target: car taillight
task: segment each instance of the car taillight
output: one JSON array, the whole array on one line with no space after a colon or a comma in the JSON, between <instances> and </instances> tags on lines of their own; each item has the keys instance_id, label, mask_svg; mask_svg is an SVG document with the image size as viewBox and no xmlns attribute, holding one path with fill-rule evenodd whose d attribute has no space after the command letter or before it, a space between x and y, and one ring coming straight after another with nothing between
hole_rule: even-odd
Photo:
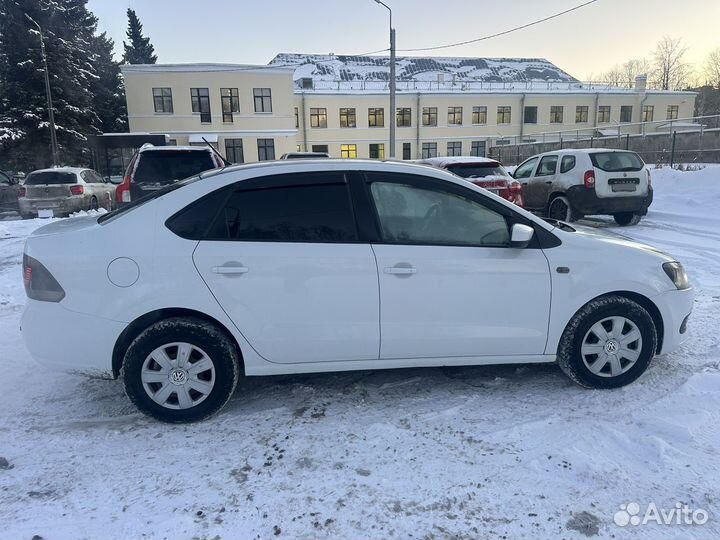
<instances>
[{"instance_id":1,"label":"car taillight","mask_svg":"<svg viewBox=\"0 0 720 540\"><path fill-rule=\"evenodd\" d=\"M131 176L127 174L124 178L122 183L117 186L115 194L116 200L118 202L131 202L130 190Z\"/></svg>"},{"instance_id":2,"label":"car taillight","mask_svg":"<svg viewBox=\"0 0 720 540\"><path fill-rule=\"evenodd\" d=\"M20 187L18 190L18 197L26 197L26 188L24 187Z\"/></svg>"},{"instance_id":3,"label":"car taillight","mask_svg":"<svg viewBox=\"0 0 720 540\"><path fill-rule=\"evenodd\" d=\"M53 276L40 262L24 253L23 260L23 274L25 291L29 299L51 302L60 302L65 296L65 292Z\"/></svg>"},{"instance_id":4,"label":"car taillight","mask_svg":"<svg viewBox=\"0 0 720 540\"><path fill-rule=\"evenodd\" d=\"M521 207L525 206L522 194L522 187L520 183L516 181L512 181L514 182L510 182L508 187L509 195L508 200Z\"/></svg>"},{"instance_id":5,"label":"car taillight","mask_svg":"<svg viewBox=\"0 0 720 540\"><path fill-rule=\"evenodd\" d=\"M84 186L80 185L74 185L70 186L70 191L71 195L82 195L84 192Z\"/></svg>"},{"instance_id":6,"label":"car taillight","mask_svg":"<svg viewBox=\"0 0 720 540\"><path fill-rule=\"evenodd\" d=\"M595 175L594 170L589 170L584 173L584 184L587 189L594 189L595 185Z\"/></svg>"}]
</instances>

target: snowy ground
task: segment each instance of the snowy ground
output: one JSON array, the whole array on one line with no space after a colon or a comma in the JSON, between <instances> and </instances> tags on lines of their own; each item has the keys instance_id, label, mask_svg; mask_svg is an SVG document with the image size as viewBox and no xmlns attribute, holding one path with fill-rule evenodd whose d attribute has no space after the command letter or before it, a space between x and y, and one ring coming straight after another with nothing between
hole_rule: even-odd
<instances>
[{"instance_id":1,"label":"snowy ground","mask_svg":"<svg viewBox=\"0 0 720 540\"><path fill-rule=\"evenodd\" d=\"M697 172L653 171L656 200L646 220L622 233L666 249L687 265L697 293L689 343L676 353L655 359L648 372L634 385L614 391L588 391L573 385L555 366L424 369L247 379L220 416L198 425L178 426L161 425L136 413L118 383L44 372L27 355L17 327L24 300L20 270L23 240L41 221L0 221L0 393L1 399L0 458L0 535L3 539L166 538L562 538L720 538L720 334L720 167ZM710 513L706 525L616 525L612 520L620 505L632 502L672 510L678 502ZM607 218L585 222L617 231Z\"/></svg>"}]
</instances>

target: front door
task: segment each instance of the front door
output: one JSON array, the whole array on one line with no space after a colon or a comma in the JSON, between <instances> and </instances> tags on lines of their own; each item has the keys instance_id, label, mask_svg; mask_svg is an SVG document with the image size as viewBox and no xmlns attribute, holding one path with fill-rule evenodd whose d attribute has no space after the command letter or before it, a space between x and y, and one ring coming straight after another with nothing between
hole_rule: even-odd
<instances>
[{"instance_id":1,"label":"front door","mask_svg":"<svg viewBox=\"0 0 720 540\"><path fill-rule=\"evenodd\" d=\"M527 197L526 195L525 202L529 208L533 208L544 209L548 203L548 199L556 180L557 176L558 155L549 155L541 158L534 175L530 179L529 183L526 189Z\"/></svg>"},{"instance_id":2,"label":"front door","mask_svg":"<svg viewBox=\"0 0 720 540\"><path fill-rule=\"evenodd\" d=\"M200 242L193 256L195 265L220 305L255 350L268 361L282 363L364 360L377 360L379 348L379 301L376 263L370 244L359 242L348 189L343 173L295 173L264 179L262 189L252 189L252 181L240 182L205 240Z\"/></svg>"},{"instance_id":3,"label":"front door","mask_svg":"<svg viewBox=\"0 0 720 540\"><path fill-rule=\"evenodd\" d=\"M445 182L407 175L373 173L368 176L369 191L376 208L382 241L372 245L378 264L381 304L381 359L527 355L543 355L546 342L550 304L550 276L548 263L541 249L516 249L509 246L509 210L499 211L484 196L466 188Z\"/></svg>"}]
</instances>

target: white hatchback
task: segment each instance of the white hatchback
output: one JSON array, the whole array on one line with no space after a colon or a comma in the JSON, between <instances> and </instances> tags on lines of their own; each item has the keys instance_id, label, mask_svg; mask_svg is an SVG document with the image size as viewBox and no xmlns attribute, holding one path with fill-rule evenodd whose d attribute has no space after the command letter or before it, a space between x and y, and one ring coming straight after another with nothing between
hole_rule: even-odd
<instances>
[{"instance_id":1,"label":"white hatchback","mask_svg":"<svg viewBox=\"0 0 720 540\"><path fill-rule=\"evenodd\" d=\"M226 168L174 184L106 215L60 221L41 227L26 241L23 274L28 298L21 328L29 351L39 362L78 373L123 378L128 395L142 412L166 422L196 421L217 412L231 397L240 375L262 375L403 367L556 362L573 380L586 387L609 388L626 385L641 375L655 354L671 351L684 341L694 296L682 266L670 256L623 238L544 221L514 205L445 171L411 164L352 160L292 160Z\"/></svg>"}]
</instances>

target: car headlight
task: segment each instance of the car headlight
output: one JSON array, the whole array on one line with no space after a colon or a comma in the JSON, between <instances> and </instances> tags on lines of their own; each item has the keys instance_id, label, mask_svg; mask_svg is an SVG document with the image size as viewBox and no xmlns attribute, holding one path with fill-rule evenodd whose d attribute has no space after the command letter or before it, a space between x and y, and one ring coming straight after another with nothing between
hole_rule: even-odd
<instances>
[{"instance_id":1,"label":"car headlight","mask_svg":"<svg viewBox=\"0 0 720 540\"><path fill-rule=\"evenodd\" d=\"M662 265L664 271L670 279L679 290L688 289L690 286L689 280L686 271L680 262L667 262Z\"/></svg>"}]
</instances>

